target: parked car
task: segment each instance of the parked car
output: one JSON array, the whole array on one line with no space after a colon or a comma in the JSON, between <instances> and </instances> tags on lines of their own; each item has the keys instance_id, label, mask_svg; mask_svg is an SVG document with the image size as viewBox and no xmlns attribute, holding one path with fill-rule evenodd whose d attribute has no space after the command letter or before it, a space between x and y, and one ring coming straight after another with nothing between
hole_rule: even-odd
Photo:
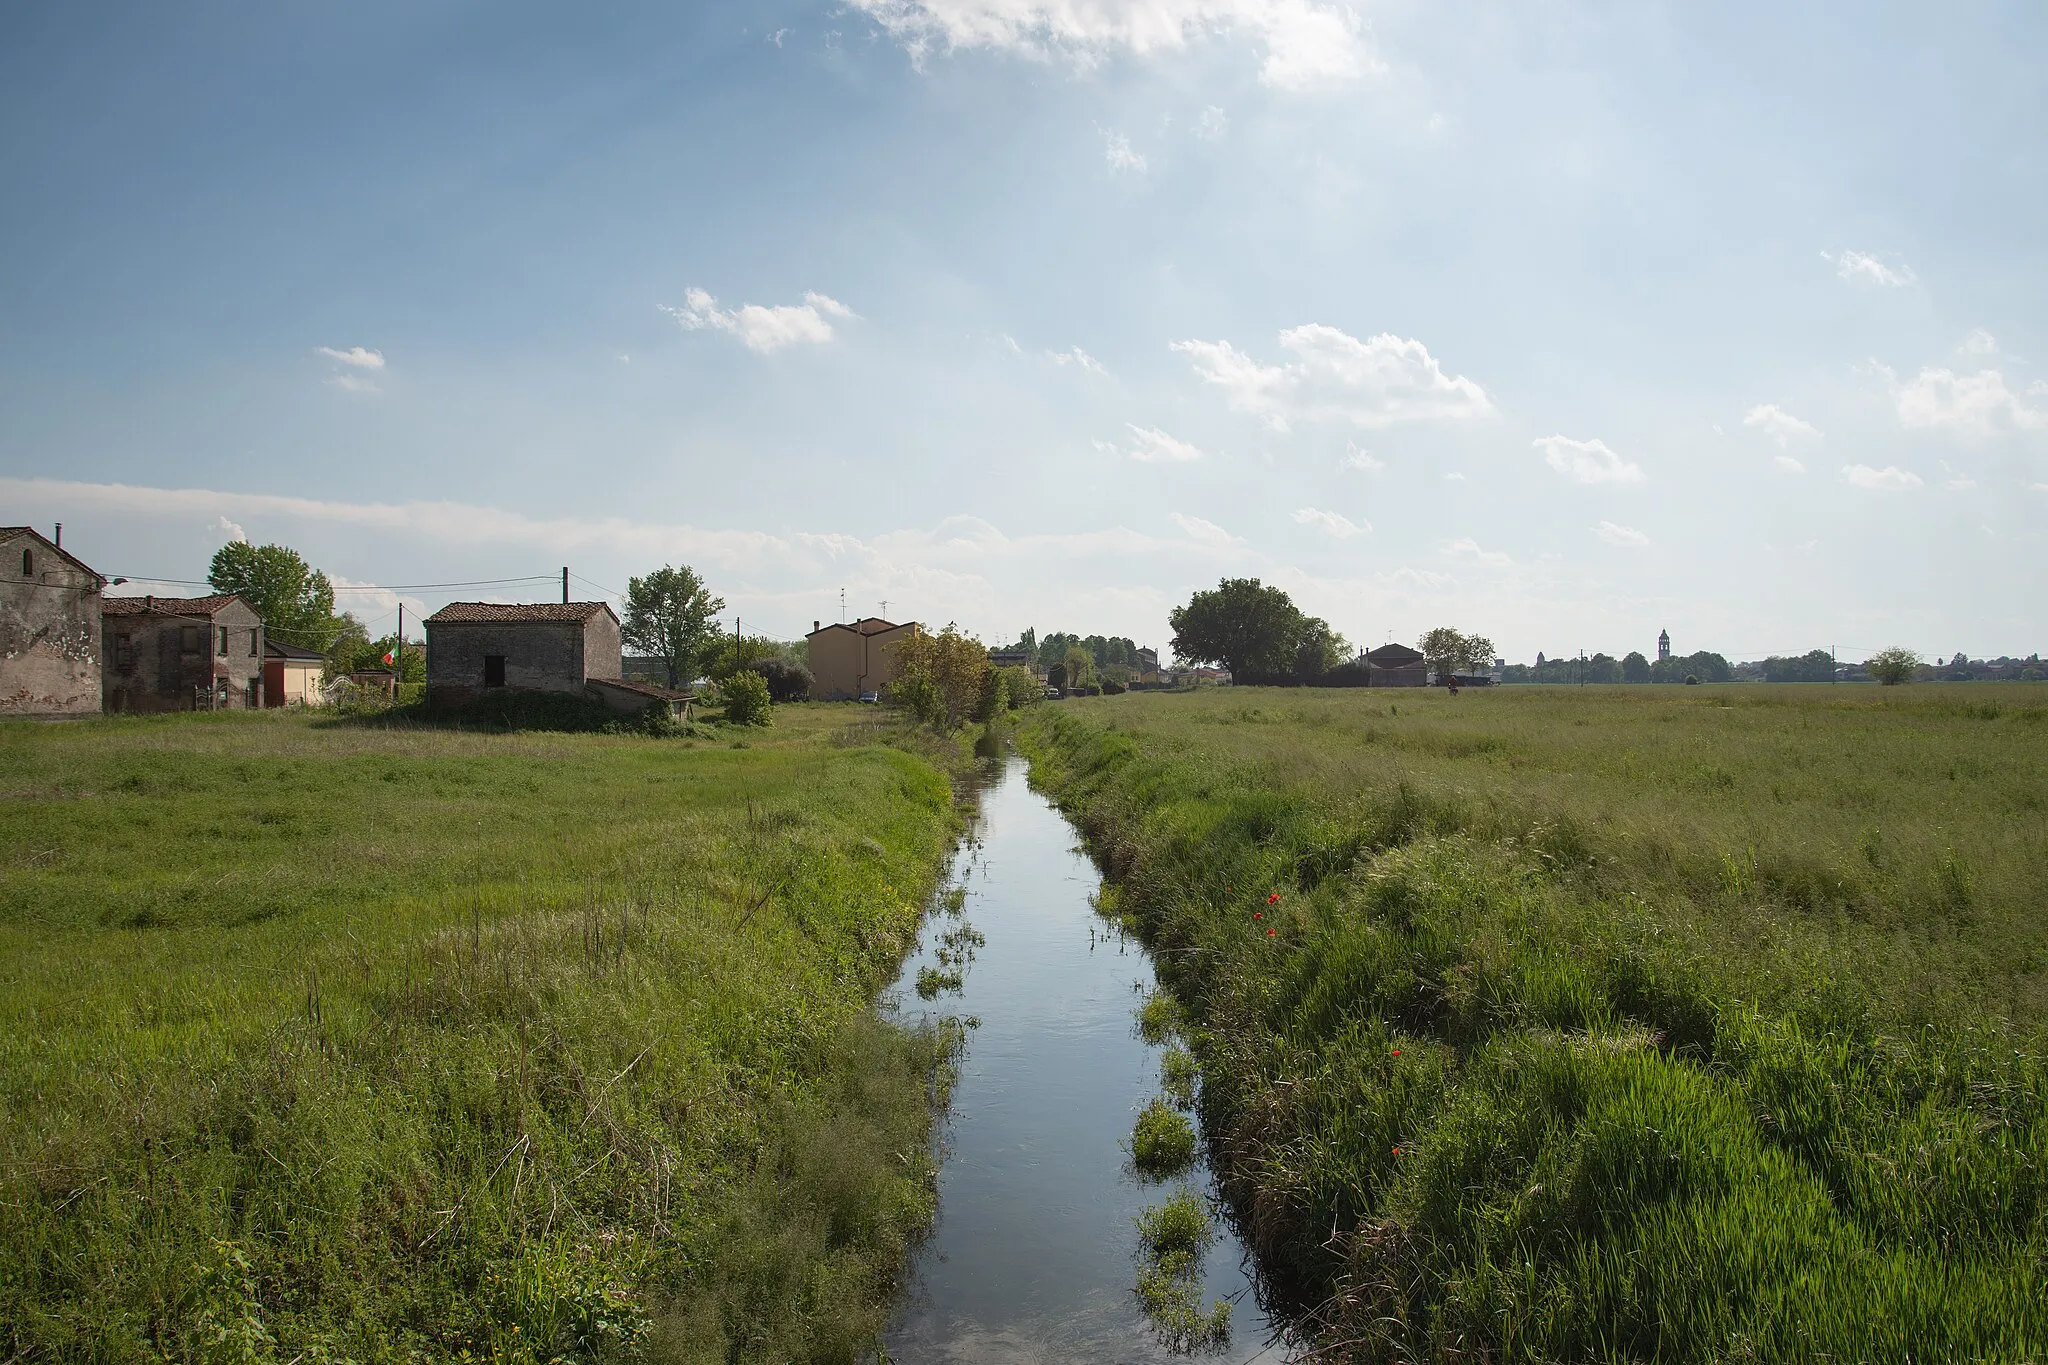
<instances>
[{"instance_id":1,"label":"parked car","mask_svg":"<svg viewBox=\"0 0 2048 1365\"><path fill-rule=\"evenodd\" d=\"M1047 686L1044 690L1044 694L1047 699L1061 699L1064 695L1063 690L1057 687Z\"/></svg>"},{"instance_id":2,"label":"parked car","mask_svg":"<svg viewBox=\"0 0 2048 1365\"><path fill-rule=\"evenodd\" d=\"M871 704L879 702L879 692L871 690L862 692L859 697L860 703L867 703Z\"/></svg>"}]
</instances>

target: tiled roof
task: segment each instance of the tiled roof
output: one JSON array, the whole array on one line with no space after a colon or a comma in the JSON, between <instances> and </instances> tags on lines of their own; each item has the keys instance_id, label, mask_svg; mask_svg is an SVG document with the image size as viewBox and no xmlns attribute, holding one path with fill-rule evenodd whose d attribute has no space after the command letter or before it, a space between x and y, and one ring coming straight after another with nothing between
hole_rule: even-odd
<instances>
[{"instance_id":1,"label":"tiled roof","mask_svg":"<svg viewBox=\"0 0 2048 1365\"><path fill-rule=\"evenodd\" d=\"M266 658L318 663L324 662L324 656L320 651L280 641L274 638L266 637L264 644Z\"/></svg>"},{"instance_id":2,"label":"tiled roof","mask_svg":"<svg viewBox=\"0 0 2048 1365\"><path fill-rule=\"evenodd\" d=\"M89 566L33 527L25 526L0 527L0 541L24 534L34 537L48 550L61 556L81 571L104 582L104 578Z\"/></svg>"},{"instance_id":3,"label":"tiled roof","mask_svg":"<svg viewBox=\"0 0 2048 1365\"><path fill-rule=\"evenodd\" d=\"M628 679L592 678L586 680L587 685L614 688L661 700L689 700L694 698L694 692L673 690L656 685Z\"/></svg>"},{"instance_id":4,"label":"tiled roof","mask_svg":"<svg viewBox=\"0 0 2048 1365\"><path fill-rule=\"evenodd\" d=\"M191 598L178 598L154 596L122 597L107 596L102 598L102 616L119 616L163 615L184 617L211 616L228 605L242 601L236 594L217 594Z\"/></svg>"},{"instance_id":5,"label":"tiled roof","mask_svg":"<svg viewBox=\"0 0 2048 1365\"><path fill-rule=\"evenodd\" d=\"M1424 657L1421 653L1402 645L1390 643L1369 651L1366 657L1369 661L1384 666L1410 666L1424 662Z\"/></svg>"},{"instance_id":6,"label":"tiled roof","mask_svg":"<svg viewBox=\"0 0 2048 1365\"><path fill-rule=\"evenodd\" d=\"M511 604L476 602L450 602L425 620L429 624L464 623L509 623L584 622L599 612L611 613L609 605L602 602Z\"/></svg>"}]
</instances>

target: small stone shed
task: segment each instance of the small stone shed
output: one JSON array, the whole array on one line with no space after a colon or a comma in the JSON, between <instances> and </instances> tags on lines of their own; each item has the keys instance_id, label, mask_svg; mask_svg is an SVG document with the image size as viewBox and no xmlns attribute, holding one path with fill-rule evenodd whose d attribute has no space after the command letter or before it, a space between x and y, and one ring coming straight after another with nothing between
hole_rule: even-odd
<instances>
[{"instance_id":1,"label":"small stone shed","mask_svg":"<svg viewBox=\"0 0 2048 1365\"><path fill-rule=\"evenodd\" d=\"M97 714L101 709L102 673L101 633L103 577L30 527L0 527L0 716L64 716Z\"/></svg>"},{"instance_id":2,"label":"small stone shed","mask_svg":"<svg viewBox=\"0 0 2048 1365\"><path fill-rule=\"evenodd\" d=\"M589 682L621 678L621 638L619 621L608 604L600 602L521 604L452 602L426 619L427 688L430 705L458 706L493 688L582 693Z\"/></svg>"},{"instance_id":3,"label":"small stone shed","mask_svg":"<svg viewBox=\"0 0 2048 1365\"><path fill-rule=\"evenodd\" d=\"M103 699L107 712L158 713L176 711L261 708L263 701L264 628L259 614L237 595L221 594L195 598L143 597L106 597L102 604Z\"/></svg>"}]
</instances>

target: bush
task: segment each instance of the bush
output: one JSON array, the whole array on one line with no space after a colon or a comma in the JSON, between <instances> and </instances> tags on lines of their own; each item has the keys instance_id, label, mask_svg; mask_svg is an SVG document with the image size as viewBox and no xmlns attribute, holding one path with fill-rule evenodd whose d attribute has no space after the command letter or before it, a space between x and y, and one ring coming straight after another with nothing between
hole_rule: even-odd
<instances>
[{"instance_id":1,"label":"bush","mask_svg":"<svg viewBox=\"0 0 2048 1365\"><path fill-rule=\"evenodd\" d=\"M1130 1151L1137 1170L1147 1178L1159 1180L1171 1178L1184 1172L1195 1162L1196 1136L1189 1120L1164 1100L1154 1098L1140 1113L1135 1123L1130 1142Z\"/></svg>"},{"instance_id":2,"label":"bush","mask_svg":"<svg viewBox=\"0 0 2048 1365\"><path fill-rule=\"evenodd\" d=\"M720 689L725 703L725 718L729 723L763 727L772 725L772 703L768 684L760 674L750 670L736 673L722 684Z\"/></svg>"},{"instance_id":3,"label":"bush","mask_svg":"<svg viewBox=\"0 0 2048 1365\"><path fill-rule=\"evenodd\" d=\"M1114 680L1105 680L1100 686L1100 692L1104 695L1122 695L1128 690L1125 684Z\"/></svg>"},{"instance_id":4,"label":"bush","mask_svg":"<svg viewBox=\"0 0 2048 1365\"><path fill-rule=\"evenodd\" d=\"M1203 1259L1214 1238L1208 1211L1194 1192L1183 1189L1163 1204L1143 1211L1138 1219L1142 1258L1136 1288L1142 1309L1169 1350L1181 1354L1220 1347L1228 1342L1231 1304L1218 1299L1207 1313L1200 1308L1198 1296Z\"/></svg>"}]
</instances>

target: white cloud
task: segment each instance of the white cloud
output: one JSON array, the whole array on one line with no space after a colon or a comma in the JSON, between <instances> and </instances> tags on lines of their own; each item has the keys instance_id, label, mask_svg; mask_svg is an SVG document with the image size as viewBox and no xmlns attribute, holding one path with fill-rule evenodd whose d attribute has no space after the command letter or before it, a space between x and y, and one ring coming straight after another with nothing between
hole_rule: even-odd
<instances>
[{"instance_id":1,"label":"white cloud","mask_svg":"<svg viewBox=\"0 0 2048 1365\"><path fill-rule=\"evenodd\" d=\"M1228 116L1225 110L1218 106L1211 105L1206 107L1196 121L1194 127L1195 136L1204 140L1214 140L1221 137L1228 129Z\"/></svg>"},{"instance_id":2,"label":"white cloud","mask_svg":"<svg viewBox=\"0 0 2048 1365\"><path fill-rule=\"evenodd\" d=\"M1924 367L1913 379L1901 383L1888 367L1875 365L1893 394L1899 419L1905 427L1928 429L1946 428L1982 435L2011 430L2034 430L2048 427L2048 413L2028 404L2021 394L2010 389L1999 369L1986 369L1973 374L1959 374L1945 367ZM2030 396L2039 388L2038 384L2026 390Z\"/></svg>"},{"instance_id":3,"label":"white cloud","mask_svg":"<svg viewBox=\"0 0 2048 1365\"><path fill-rule=\"evenodd\" d=\"M1048 351L1044 354L1056 367L1063 367L1072 364L1082 371L1106 375L1107 371L1103 365L1080 347L1074 346L1065 351ZM1010 344L1015 347L1013 340Z\"/></svg>"},{"instance_id":4,"label":"white cloud","mask_svg":"<svg viewBox=\"0 0 2048 1365\"><path fill-rule=\"evenodd\" d=\"M1949 477L1945 480L1945 488L1954 491L1963 491L1977 488L1976 481L1961 471L1954 468L1946 459L1940 461L1942 467Z\"/></svg>"},{"instance_id":5,"label":"white cloud","mask_svg":"<svg viewBox=\"0 0 2048 1365\"><path fill-rule=\"evenodd\" d=\"M1775 458L1775 463L1781 471L1793 474L1803 474L1807 471L1803 463L1790 455L1781 454Z\"/></svg>"},{"instance_id":6,"label":"white cloud","mask_svg":"<svg viewBox=\"0 0 2048 1365\"><path fill-rule=\"evenodd\" d=\"M780 49L792 30L787 27L780 27L767 35L767 41Z\"/></svg>"},{"instance_id":7,"label":"white cloud","mask_svg":"<svg viewBox=\"0 0 2048 1365\"><path fill-rule=\"evenodd\" d=\"M1147 173L1148 163L1146 157L1133 150L1128 137L1124 133L1102 130L1105 162L1114 174L1132 174L1143 175Z\"/></svg>"},{"instance_id":8,"label":"white cloud","mask_svg":"<svg viewBox=\"0 0 2048 1365\"><path fill-rule=\"evenodd\" d=\"M2027 491L2035 492L2048 493L2048 482L2038 482L2027 485Z\"/></svg>"},{"instance_id":9,"label":"white cloud","mask_svg":"<svg viewBox=\"0 0 2048 1365\"><path fill-rule=\"evenodd\" d=\"M1342 463L1342 467L1374 474L1382 472L1386 467L1384 463L1372 455L1370 451L1347 442L1347 453Z\"/></svg>"},{"instance_id":10,"label":"white cloud","mask_svg":"<svg viewBox=\"0 0 2048 1365\"><path fill-rule=\"evenodd\" d=\"M1788 447L1795 441L1819 440L1823 436L1818 428L1784 410L1775 404L1763 404L1751 408L1744 416L1744 425L1760 430L1764 435L1776 441L1782 448Z\"/></svg>"},{"instance_id":11,"label":"white cloud","mask_svg":"<svg viewBox=\"0 0 2048 1365\"><path fill-rule=\"evenodd\" d=\"M223 516L215 519L206 529L211 533L224 536L227 540L235 542L247 542L247 537L243 526Z\"/></svg>"},{"instance_id":12,"label":"white cloud","mask_svg":"<svg viewBox=\"0 0 2048 1365\"><path fill-rule=\"evenodd\" d=\"M1600 440L1581 441L1559 435L1533 441L1533 446L1541 451L1551 468L1585 484L1642 482L1645 476L1639 466L1625 460Z\"/></svg>"},{"instance_id":13,"label":"white cloud","mask_svg":"<svg viewBox=\"0 0 2048 1365\"><path fill-rule=\"evenodd\" d=\"M1468 482L1467 477L1464 473L1455 471L1444 474L1445 481L1460 482Z\"/></svg>"},{"instance_id":14,"label":"white cloud","mask_svg":"<svg viewBox=\"0 0 2048 1365\"><path fill-rule=\"evenodd\" d=\"M1626 548L1639 548L1647 546L1650 542L1646 534L1634 528L1603 520L1591 528L1596 537L1609 545Z\"/></svg>"},{"instance_id":15,"label":"white cloud","mask_svg":"<svg viewBox=\"0 0 2048 1365\"><path fill-rule=\"evenodd\" d=\"M1370 523L1355 523L1339 513L1308 507L1297 509L1291 516L1297 524L1315 526L1334 538L1345 539L1371 532Z\"/></svg>"},{"instance_id":16,"label":"white cloud","mask_svg":"<svg viewBox=\"0 0 2048 1365\"><path fill-rule=\"evenodd\" d=\"M1837 276L1848 282L1894 288L1913 284L1917 278L1911 268L1901 261L1894 266L1876 254L1846 249L1836 257L1822 252L1823 258L1835 263Z\"/></svg>"},{"instance_id":17,"label":"white cloud","mask_svg":"<svg viewBox=\"0 0 2048 1365\"><path fill-rule=\"evenodd\" d=\"M315 353L350 367L377 370L385 369L385 360L380 351L357 346L342 350L325 346L315 347Z\"/></svg>"},{"instance_id":18,"label":"white cloud","mask_svg":"<svg viewBox=\"0 0 2048 1365\"><path fill-rule=\"evenodd\" d=\"M1972 331L1957 348L1960 353L1973 356L1982 356L1999 354L1999 347L1996 337L1985 329L1979 328Z\"/></svg>"},{"instance_id":19,"label":"white cloud","mask_svg":"<svg viewBox=\"0 0 2048 1365\"><path fill-rule=\"evenodd\" d=\"M1853 486L1874 491L1903 491L1921 487L1924 481L1916 474L1891 465L1880 470L1864 464L1844 465L1841 470L1842 477Z\"/></svg>"},{"instance_id":20,"label":"white cloud","mask_svg":"<svg viewBox=\"0 0 2048 1365\"><path fill-rule=\"evenodd\" d=\"M660 306L686 330L718 330L733 334L749 349L763 354L796 344L823 344L835 335L831 319L851 319L857 316L847 306L821 293L807 292L803 304L766 306L748 303L735 310L720 310L714 297L698 287L686 292L685 307Z\"/></svg>"},{"instance_id":21,"label":"white cloud","mask_svg":"<svg viewBox=\"0 0 2048 1365\"><path fill-rule=\"evenodd\" d=\"M1279 365L1263 365L1227 341L1190 340L1171 343L1170 349L1187 355L1199 377L1224 389L1230 408L1259 415L1275 430L1287 430L1291 420L1345 420L1369 430L1411 421L1468 419L1492 414L1493 405L1479 384L1463 376L1447 376L1421 341L1381 334L1362 341L1330 325L1308 324L1281 332L1278 343L1295 358Z\"/></svg>"},{"instance_id":22,"label":"white cloud","mask_svg":"<svg viewBox=\"0 0 2048 1365\"><path fill-rule=\"evenodd\" d=\"M376 393L381 391L378 385L372 380L364 376L343 372L330 376L324 382L331 386L353 393Z\"/></svg>"},{"instance_id":23,"label":"white cloud","mask_svg":"<svg viewBox=\"0 0 2048 1365\"><path fill-rule=\"evenodd\" d=\"M1454 558L1467 558L1482 565L1500 567L1508 565L1512 562L1510 556L1504 552L1484 550L1473 538L1465 537L1444 543L1440 548L1442 552Z\"/></svg>"},{"instance_id":24,"label":"white cloud","mask_svg":"<svg viewBox=\"0 0 2048 1365\"><path fill-rule=\"evenodd\" d=\"M1167 463L1196 461L1203 458L1204 452L1195 446L1180 440L1159 429L1141 427L1127 422L1127 429L1133 434L1129 449L1122 449L1111 443L1098 441L1095 447L1103 452L1125 456L1134 461Z\"/></svg>"},{"instance_id":25,"label":"white cloud","mask_svg":"<svg viewBox=\"0 0 2048 1365\"><path fill-rule=\"evenodd\" d=\"M1204 37L1236 34L1262 47L1261 80L1286 91L1344 84L1381 69L1364 24L1348 6L1305 0L852 0L853 6L880 24L921 65L932 52L983 48L1041 61L1062 60L1087 70L1120 53L1142 58L1179 50Z\"/></svg>"},{"instance_id":26,"label":"white cloud","mask_svg":"<svg viewBox=\"0 0 2048 1365\"><path fill-rule=\"evenodd\" d=\"M1169 519L1179 526L1189 539L1205 544L1217 546L1230 546L1240 544L1240 538L1233 536L1215 523L1199 518L1176 512L1169 514Z\"/></svg>"}]
</instances>

